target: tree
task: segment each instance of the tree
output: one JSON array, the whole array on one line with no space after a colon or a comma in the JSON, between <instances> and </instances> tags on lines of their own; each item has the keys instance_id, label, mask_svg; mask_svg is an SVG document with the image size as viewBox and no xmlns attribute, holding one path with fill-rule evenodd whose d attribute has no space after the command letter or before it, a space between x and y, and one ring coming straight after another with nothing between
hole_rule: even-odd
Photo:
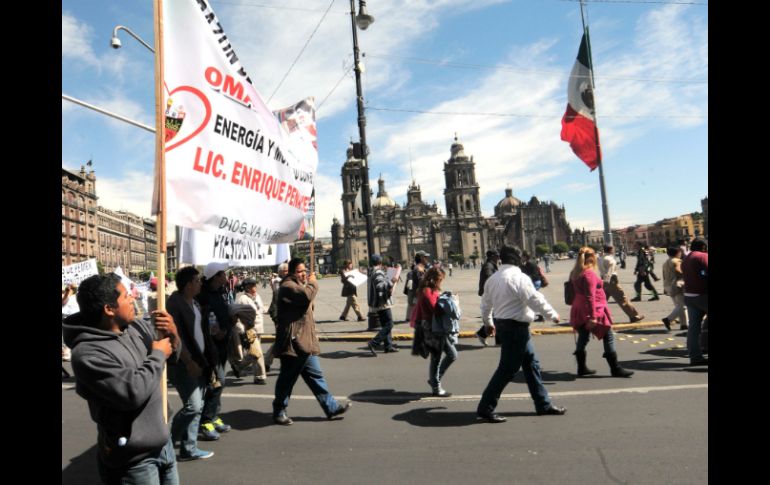
<instances>
[{"instance_id":1,"label":"tree","mask_svg":"<svg viewBox=\"0 0 770 485\"><path fill-rule=\"evenodd\" d=\"M367 259L363 258L365 259L360 259L358 263L359 265L359 267L368 267L368 263Z\"/></svg>"},{"instance_id":2,"label":"tree","mask_svg":"<svg viewBox=\"0 0 770 485\"><path fill-rule=\"evenodd\" d=\"M104 275L104 268L103 264L99 261L97 259L97 266L98 274L100 275Z\"/></svg>"},{"instance_id":3,"label":"tree","mask_svg":"<svg viewBox=\"0 0 770 485\"><path fill-rule=\"evenodd\" d=\"M541 257L545 254L549 252L550 248L547 244L538 244L535 249L536 249L536 256Z\"/></svg>"},{"instance_id":4,"label":"tree","mask_svg":"<svg viewBox=\"0 0 770 485\"><path fill-rule=\"evenodd\" d=\"M465 263L465 259L463 255L460 253L450 253L449 255L449 259L455 264L459 266Z\"/></svg>"},{"instance_id":5,"label":"tree","mask_svg":"<svg viewBox=\"0 0 770 485\"><path fill-rule=\"evenodd\" d=\"M566 242L562 242L560 241L553 245L552 250L553 253L559 254L566 253L569 251L569 247Z\"/></svg>"}]
</instances>

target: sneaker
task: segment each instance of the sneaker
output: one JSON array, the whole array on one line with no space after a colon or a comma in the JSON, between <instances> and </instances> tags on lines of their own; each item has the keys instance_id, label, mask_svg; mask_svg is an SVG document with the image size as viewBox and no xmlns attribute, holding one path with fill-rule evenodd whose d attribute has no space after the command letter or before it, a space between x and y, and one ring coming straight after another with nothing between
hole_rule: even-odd
<instances>
[{"instance_id":1,"label":"sneaker","mask_svg":"<svg viewBox=\"0 0 770 485\"><path fill-rule=\"evenodd\" d=\"M638 315L636 316L631 318L630 323L636 323L641 321L646 317L643 315Z\"/></svg>"},{"instance_id":2,"label":"sneaker","mask_svg":"<svg viewBox=\"0 0 770 485\"><path fill-rule=\"evenodd\" d=\"M254 384L261 385L265 385L267 384L266 379L267 378L255 377L254 380Z\"/></svg>"},{"instance_id":3,"label":"sneaker","mask_svg":"<svg viewBox=\"0 0 770 485\"><path fill-rule=\"evenodd\" d=\"M200 425L199 432L199 439L206 441L215 441L220 439L220 435L216 430L214 424L209 422Z\"/></svg>"},{"instance_id":4,"label":"sneaker","mask_svg":"<svg viewBox=\"0 0 770 485\"><path fill-rule=\"evenodd\" d=\"M197 449L189 455L184 454L180 453L176 461L189 461L207 459L215 455L213 451L206 451Z\"/></svg>"},{"instance_id":5,"label":"sneaker","mask_svg":"<svg viewBox=\"0 0 770 485\"><path fill-rule=\"evenodd\" d=\"M394 345L390 347L384 349L384 353L395 353L399 352L398 348Z\"/></svg>"},{"instance_id":6,"label":"sneaker","mask_svg":"<svg viewBox=\"0 0 770 485\"><path fill-rule=\"evenodd\" d=\"M488 345L486 341L486 338L484 337L477 331L475 334L478 339L483 346L485 347L489 346Z\"/></svg>"},{"instance_id":7,"label":"sneaker","mask_svg":"<svg viewBox=\"0 0 770 485\"><path fill-rule=\"evenodd\" d=\"M449 397L453 394L447 391L442 388L434 388L432 391L432 395L435 397Z\"/></svg>"},{"instance_id":8,"label":"sneaker","mask_svg":"<svg viewBox=\"0 0 770 485\"><path fill-rule=\"evenodd\" d=\"M293 421L285 414L281 414L277 416L273 416L273 421L276 425L277 424L285 426L292 425Z\"/></svg>"},{"instance_id":9,"label":"sneaker","mask_svg":"<svg viewBox=\"0 0 770 485\"><path fill-rule=\"evenodd\" d=\"M337 408L338 409L326 417L329 420L333 420L348 411L352 404L351 402L347 402L344 406L341 405Z\"/></svg>"},{"instance_id":10,"label":"sneaker","mask_svg":"<svg viewBox=\"0 0 770 485\"><path fill-rule=\"evenodd\" d=\"M668 332L669 331L671 330L671 322L669 318L665 317L661 319L663 320L662 321Z\"/></svg>"},{"instance_id":11,"label":"sneaker","mask_svg":"<svg viewBox=\"0 0 770 485\"><path fill-rule=\"evenodd\" d=\"M224 433L228 432L233 428L229 425L224 423L220 417L217 417L213 422L215 428L218 433Z\"/></svg>"}]
</instances>

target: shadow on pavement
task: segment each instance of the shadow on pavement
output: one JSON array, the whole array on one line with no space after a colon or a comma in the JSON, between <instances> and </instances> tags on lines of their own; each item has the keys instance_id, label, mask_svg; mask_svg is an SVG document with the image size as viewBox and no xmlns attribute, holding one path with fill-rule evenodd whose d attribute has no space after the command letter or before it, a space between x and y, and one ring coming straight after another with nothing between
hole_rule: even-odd
<instances>
[{"instance_id":1,"label":"shadow on pavement","mask_svg":"<svg viewBox=\"0 0 770 485\"><path fill-rule=\"evenodd\" d=\"M478 418L475 411L467 412L440 412L446 407L430 407L426 408L415 409L399 414L393 416L393 420L406 422L410 425L424 427L458 427L479 424L489 424ZM537 414L533 411L528 413L523 412L503 413L497 413L508 418L522 416L534 416Z\"/></svg>"},{"instance_id":2,"label":"shadow on pavement","mask_svg":"<svg viewBox=\"0 0 770 485\"><path fill-rule=\"evenodd\" d=\"M618 334L635 335L666 335L671 334L663 327L659 328L661 329L653 328L636 329L626 330L621 330L617 332Z\"/></svg>"},{"instance_id":3,"label":"shadow on pavement","mask_svg":"<svg viewBox=\"0 0 770 485\"><path fill-rule=\"evenodd\" d=\"M489 347L484 347L479 344L475 345L472 345L459 343L455 345L456 350L461 351L476 350L480 350Z\"/></svg>"},{"instance_id":4,"label":"shadow on pavement","mask_svg":"<svg viewBox=\"0 0 770 485\"><path fill-rule=\"evenodd\" d=\"M62 485L76 485L101 483L97 469L97 448L94 444L93 446L80 455L71 459L69 465L63 465L62 474Z\"/></svg>"},{"instance_id":5,"label":"shadow on pavement","mask_svg":"<svg viewBox=\"0 0 770 485\"><path fill-rule=\"evenodd\" d=\"M223 421L232 426L232 428L242 431L261 428L273 425L271 412L265 413L247 409L242 409L220 414Z\"/></svg>"},{"instance_id":6,"label":"shadow on pavement","mask_svg":"<svg viewBox=\"0 0 770 485\"><path fill-rule=\"evenodd\" d=\"M379 389L375 390L371 390L355 393L348 396L351 401L364 402L369 402L377 404L390 405L400 405L419 400L424 397L430 397L431 393L416 393L401 391L396 391L393 389Z\"/></svg>"},{"instance_id":7,"label":"shadow on pavement","mask_svg":"<svg viewBox=\"0 0 770 485\"><path fill-rule=\"evenodd\" d=\"M320 354L319 357L337 360L337 359L354 358L352 357L361 358L377 358L368 351L365 346L361 352L338 351L323 353Z\"/></svg>"}]
</instances>

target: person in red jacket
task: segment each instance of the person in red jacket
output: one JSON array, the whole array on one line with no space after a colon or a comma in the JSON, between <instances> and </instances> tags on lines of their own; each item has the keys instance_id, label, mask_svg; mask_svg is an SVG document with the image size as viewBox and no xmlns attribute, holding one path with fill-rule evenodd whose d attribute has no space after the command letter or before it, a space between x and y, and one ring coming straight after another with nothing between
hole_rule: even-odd
<instances>
[{"instance_id":1,"label":"person in red jacket","mask_svg":"<svg viewBox=\"0 0 770 485\"><path fill-rule=\"evenodd\" d=\"M596 374L595 370L589 369L586 364L586 347L592 333L599 339L604 341L604 355L610 367L612 377L630 377L634 372L622 368L618 363L617 355L614 344L614 335L611 329L612 320L603 286L603 282L597 271L597 257L595 251L589 247L581 247L578 252L575 265L570 275L575 292L575 296L571 306L570 321L574 329L578 334L575 353L578 366L578 376Z\"/></svg>"},{"instance_id":2,"label":"person in red jacket","mask_svg":"<svg viewBox=\"0 0 770 485\"><path fill-rule=\"evenodd\" d=\"M687 343L690 360L690 365L708 365L708 359L704 358L700 340L703 320L708 312L708 259L707 244L705 240L698 238L693 241L690 247L691 251L681 264L684 280L684 294L689 320Z\"/></svg>"}]
</instances>

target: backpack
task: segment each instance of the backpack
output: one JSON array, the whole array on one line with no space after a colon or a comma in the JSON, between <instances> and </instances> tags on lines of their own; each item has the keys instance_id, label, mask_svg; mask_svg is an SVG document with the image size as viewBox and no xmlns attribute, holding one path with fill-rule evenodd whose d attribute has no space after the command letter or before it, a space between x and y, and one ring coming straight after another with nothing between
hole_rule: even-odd
<instances>
[{"instance_id":1,"label":"backpack","mask_svg":"<svg viewBox=\"0 0 770 485\"><path fill-rule=\"evenodd\" d=\"M564 282L564 300L567 305L572 305L575 297L575 290L574 285L570 279Z\"/></svg>"},{"instance_id":2,"label":"backpack","mask_svg":"<svg viewBox=\"0 0 770 485\"><path fill-rule=\"evenodd\" d=\"M436 305L437 309L434 313L433 319L431 323L431 332L437 334L455 334L459 333L459 322L461 313L450 291L445 291L439 297Z\"/></svg>"}]
</instances>

